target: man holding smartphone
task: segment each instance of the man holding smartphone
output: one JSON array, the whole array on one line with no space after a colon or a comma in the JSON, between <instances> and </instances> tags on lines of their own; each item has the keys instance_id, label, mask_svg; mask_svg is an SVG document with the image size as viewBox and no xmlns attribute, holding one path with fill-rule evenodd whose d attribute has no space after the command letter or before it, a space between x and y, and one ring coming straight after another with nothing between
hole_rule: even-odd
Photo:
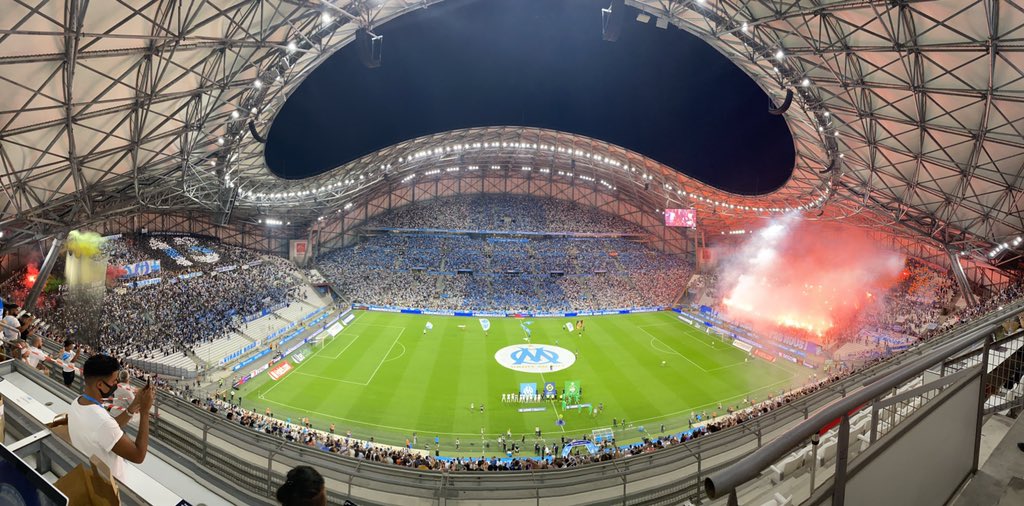
<instances>
[{"instance_id":1,"label":"man holding smartphone","mask_svg":"<svg viewBox=\"0 0 1024 506\"><path fill-rule=\"evenodd\" d=\"M149 412L155 397L155 390L151 384L139 390L129 408L115 418L108 412L106 404L117 389L118 373L121 369L117 360L109 355L97 354L89 358L83 366L84 394L71 403L68 415L68 431L73 446L87 455L97 455L110 469L112 474L119 479L124 480L123 458L135 463L142 463L148 451L149 423ZM128 438L122 430L134 414L141 414L137 435L134 441Z\"/></svg>"}]
</instances>

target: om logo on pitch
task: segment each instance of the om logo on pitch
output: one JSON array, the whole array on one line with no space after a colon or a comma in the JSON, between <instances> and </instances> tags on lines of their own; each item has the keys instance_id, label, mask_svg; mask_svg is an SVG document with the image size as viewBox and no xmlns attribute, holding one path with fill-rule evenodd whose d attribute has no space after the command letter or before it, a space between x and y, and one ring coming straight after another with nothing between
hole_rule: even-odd
<instances>
[{"instance_id":1,"label":"om logo on pitch","mask_svg":"<svg viewBox=\"0 0 1024 506\"><path fill-rule=\"evenodd\" d=\"M495 360L504 367L521 372L538 373L552 372L563 370L573 365L576 359L575 354L561 347L544 345L513 345L499 349L495 355Z\"/></svg>"}]
</instances>

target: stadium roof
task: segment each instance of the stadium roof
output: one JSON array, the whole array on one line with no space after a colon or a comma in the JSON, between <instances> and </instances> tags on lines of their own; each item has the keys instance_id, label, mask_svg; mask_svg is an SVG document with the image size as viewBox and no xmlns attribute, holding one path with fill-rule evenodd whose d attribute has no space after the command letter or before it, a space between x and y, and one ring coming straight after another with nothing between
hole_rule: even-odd
<instances>
[{"instance_id":1,"label":"stadium roof","mask_svg":"<svg viewBox=\"0 0 1024 506\"><path fill-rule=\"evenodd\" d=\"M866 226L887 228L902 237L1005 264L1020 258L1012 240L1024 232L1021 209L1024 180L1024 144L1018 125L1024 117L1024 64L1018 31L1024 21L1024 12L1016 2L945 0L928 2L855 0L799 2L705 0L628 2L661 23L666 21L703 39L733 61L781 105L788 89L796 94L786 115L798 153L792 179L776 192L758 197L733 196L689 179L635 153L591 139L545 130L495 127L448 132L404 142L314 178L288 182L268 172L259 140L290 93L329 55L353 39L357 27L372 27L434 1L370 0L351 2L134 2L67 0L29 4L8 2L0 15L0 210L7 246L70 226L142 210L203 209L227 219L249 219L272 210L309 218L348 203L381 183L397 184L419 168L457 166L460 152L470 150L520 171L523 158L547 162L554 174L597 156L583 184L610 185L609 192L655 193L650 200L706 208L709 227L723 227L795 209L812 218L841 218ZM1001 243L1009 250L988 256Z\"/></svg>"},{"instance_id":2,"label":"stadium roof","mask_svg":"<svg viewBox=\"0 0 1024 506\"><path fill-rule=\"evenodd\" d=\"M277 113L268 132L265 156L270 170L287 180L309 177L408 139L456 129L506 125L530 126L580 134L637 151L700 180L737 194L756 195L772 192L787 181L793 169L795 149L786 118L768 113L769 100L762 89L731 61L702 40L678 29L659 29L652 23L625 22L615 43L602 39L602 10L610 0L451 0L409 13L372 30L383 39L383 65L367 69L359 42L341 48L306 78ZM736 149L737 138L743 138L742 149Z\"/></svg>"}]
</instances>

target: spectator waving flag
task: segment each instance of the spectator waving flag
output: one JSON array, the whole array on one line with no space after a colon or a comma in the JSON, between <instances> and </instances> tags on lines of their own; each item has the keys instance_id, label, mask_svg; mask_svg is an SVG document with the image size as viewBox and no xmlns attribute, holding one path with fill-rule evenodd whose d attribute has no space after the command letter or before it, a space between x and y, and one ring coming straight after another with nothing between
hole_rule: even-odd
<instances>
[{"instance_id":1,"label":"spectator waving flag","mask_svg":"<svg viewBox=\"0 0 1024 506\"><path fill-rule=\"evenodd\" d=\"M488 319L482 318L479 321L483 331L487 332L488 331L490 327L490 323Z\"/></svg>"}]
</instances>

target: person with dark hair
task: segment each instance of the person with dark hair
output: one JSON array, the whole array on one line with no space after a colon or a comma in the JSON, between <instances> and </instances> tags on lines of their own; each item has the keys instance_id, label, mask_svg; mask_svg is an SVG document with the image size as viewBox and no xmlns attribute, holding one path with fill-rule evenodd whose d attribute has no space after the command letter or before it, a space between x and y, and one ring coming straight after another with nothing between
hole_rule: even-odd
<instances>
[{"instance_id":1,"label":"person with dark hair","mask_svg":"<svg viewBox=\"0 0 1024 506\"><path fill-rule=\"evenodd\" d=\"M22 358L29 366L46 374L48 373L45 363L49 358L42 349L42 337L32 334L32 329L30 328L26 332L29 336L25 339L27 345L22 351Z\"/></svg>"},{"instance_id":2,"label":"person with dark hair","mask_svg":"<svg viewBox=\"0 0 1024 506\"><path fill-rule=\"evenodd\" d=\"M10 342L19 338L21 330L20 328L21 324L17 317L18 306L11 304L5 304L3 307L3 311L2 328L5 341Z\"/></svg>"},{"instance_id":3,"label":"person with dark hair","mask_svg":"<svg viewBox=\"0 0 1024 506\"><path fill-rule=\"evenodd\" d=\"M111 416L103 402L117 390L118 373L121 368L116 358L98 353L87 359L82 368L84 388L84 394L72 402L68 414L68 429L72 445L87 455L96 455L109 467L114 477L124 480L124 458L134 463L142 463L148 451L149 423L149 411L154 401L155 391L153 386L149 384L140 390L126 411L116 417ZM137 435L134 441L126 437L122 429L135 414L141 414Z\"/></svg>"},{"instance_id":4,"label":"person with dark hair","mask_svg":"<svg viewBox=\"0 0 1024 506\"><path fill-rule=\"evenodd\" d=\"M71 386L75 377L75 368L74 363L79 356L80 350L75 344L73 340L69 339L64 342L64 349L59 358L62 368L63 381L66 386Z\"/></svg>"},{"instance_id":5,"label":"person with dark hair","mask_svg":"<svg viewBox=\"0 0 1024 506\"><path fill-rule=\"evenodd\" d=\"M310 466L300 465L290 470L287 475L285 483L278 488L276 497L282 506L327 506L327 497L324 480L320 473Z\"/></svg>"},{"instance_id":6,"label":"person with dark hair","mask_svg":"<svg viewBox=\"0 0 1024 506\"><path fill-rule=\"evenodd\" d=\"M5 352L7 356L15 358L21 358L21 350L16 343L21 338L21 334L31 322L24 324L16 317L19 310L19 306L12 304L5 304L3 307L3 317L0 321L0 329L2 329L3 340L6 348Z\"/></svg>"}]
</instances>

